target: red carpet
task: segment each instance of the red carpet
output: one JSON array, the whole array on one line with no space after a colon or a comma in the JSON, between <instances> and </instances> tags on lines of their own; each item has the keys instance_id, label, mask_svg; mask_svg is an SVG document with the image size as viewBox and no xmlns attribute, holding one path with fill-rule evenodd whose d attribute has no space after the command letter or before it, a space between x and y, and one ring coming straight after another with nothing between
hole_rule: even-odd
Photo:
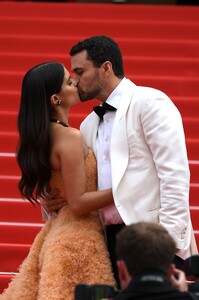
<instances>
[{"instance_id":1,"label":"red carpet","mask_svg":"<svg viewBox=\"0 0 199 300\"><path fill-rule=\"evenodd\" d=\"M170 96L182 114L184 126L191 173L190 208L195 234L199 245L199 134L199 13L199 7L183 6L116 4L56 3L23 2L0 1L0 104L0 235L0 292L9 282L11 275L1 274L1 272L16 272L19 265L25 256L36 234L42 225L40 209L33 207L28 203L21 199L17 187L20 174L14 155L17 143L17 129L16 125L22 77L27 69L40 62L52 60L63 62L70 71L70 58L68 53L72 45L81 39L91 35L104 34L113 37L118 43L122 49L126 76L139 85L151 86L160 89ZM78 128L82 120L92 109L97 101L91 101L86 104L79 104L71 109L70 125Z\"/></svg>"}]
</instances>

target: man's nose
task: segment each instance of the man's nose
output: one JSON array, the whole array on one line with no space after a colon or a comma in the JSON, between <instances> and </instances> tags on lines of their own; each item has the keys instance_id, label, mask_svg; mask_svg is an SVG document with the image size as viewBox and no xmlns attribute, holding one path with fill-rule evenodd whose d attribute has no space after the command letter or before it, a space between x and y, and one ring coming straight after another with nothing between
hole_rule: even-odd
<instances>
[{"instance_id":1,"label":"man's nose","mask_svg":"<svg viewBox=\"0 0 199 300\"><path fill-rule=\"evenodd\" d=\"M78 83L74 78L70 80L72 81L72 83L76 88Z\"/></svg>"},{"instance_id":2,"label":"man's nose","mask_svg":"<svg viewBox=\"0 0 199 300\"><path fill-rule=\"evenodd\" d=\"M77 74L73 73L73 80L75 80L78 85L79 82L79 76Z\"/></svg>"}]
</instances>

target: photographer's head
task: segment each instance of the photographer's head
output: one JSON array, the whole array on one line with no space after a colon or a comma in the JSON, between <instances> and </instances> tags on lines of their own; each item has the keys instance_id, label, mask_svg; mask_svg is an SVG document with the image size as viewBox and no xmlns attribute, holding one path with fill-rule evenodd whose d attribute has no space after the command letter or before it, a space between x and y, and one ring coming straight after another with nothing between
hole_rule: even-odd
<instances>
[{"instance_id":1,"label":"photographer's head","mask_svg":"<svg viewBox=\"0 0 199 300\"><path fill-rule=\"evenodd\" d=\"M117 261L118 267L119 275L122 287L123 288L128 285L128 284L134 276L141 273L145 271L150 271L154 270L161 271L168 274L172 265L173 260L176 250L176 245L174 241L167 231L161 226L157 224L141 222L139 223L133 224L125 227L120 231L117 237L116 254L117 252L118 263Z\"/></svg>"}]
</instances>

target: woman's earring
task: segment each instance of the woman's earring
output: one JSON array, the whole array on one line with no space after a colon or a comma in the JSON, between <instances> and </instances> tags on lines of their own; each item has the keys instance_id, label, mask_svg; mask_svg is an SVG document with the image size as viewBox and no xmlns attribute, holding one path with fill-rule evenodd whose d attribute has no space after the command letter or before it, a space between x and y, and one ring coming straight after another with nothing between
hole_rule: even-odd
<instances>
[{"instance_id":1,"label":"woman's earring","mask_svg":"<svg viewBox=\"0 0 199 300\"><path fill-rule=\"evenodd\" d=\"M60 105L61 105L61 101L62 103L61 99L58 99L57 104Z\"/></svg>"}]
</instances>

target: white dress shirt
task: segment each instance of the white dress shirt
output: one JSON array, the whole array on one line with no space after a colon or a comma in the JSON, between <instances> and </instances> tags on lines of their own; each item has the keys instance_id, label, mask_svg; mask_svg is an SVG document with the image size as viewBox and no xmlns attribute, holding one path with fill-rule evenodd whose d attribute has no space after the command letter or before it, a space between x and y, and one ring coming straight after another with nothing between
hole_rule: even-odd
<instances>
[{"instance_id":1,"label":"white dress shirt","mask_svg":"<svg viewBox=\"0 0 199 300\"><path fill-rule=\"evenodd\" d=\"M98 134L96 142L97 155L98 177L98 190L103 190L107 189L112 188L111 164L110 157L110 152L111 134L116 112L114 111L107 111L99 125L98 130ZM100 209L100 216L102 221L104 225L117 224L122 224L123 221L115 205L116 204L112 204ZM117 109L123 90L123 83L126 79L123 79L116 88L111 94L108 98L106 102Z\"/></svg>"}]
</instances>

